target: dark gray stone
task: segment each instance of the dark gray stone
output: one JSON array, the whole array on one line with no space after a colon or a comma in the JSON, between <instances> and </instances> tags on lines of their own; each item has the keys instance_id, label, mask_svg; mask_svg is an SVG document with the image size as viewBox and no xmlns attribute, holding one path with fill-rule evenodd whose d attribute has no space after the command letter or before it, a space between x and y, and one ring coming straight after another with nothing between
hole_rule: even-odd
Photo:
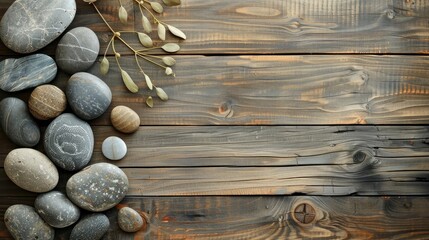
<instances>
[{"instance_id":1,"label":"dark gray stone","mask_svg":"<svg viewBox=\"0 0 429 240\"><path fill-rule=\"evenodd\" d=\"M78 221L80 216L80 212L79 208L70 201L65 194L57 191L52 191L47 193L41 194L36 198L35 203L35 207L37 212L45 221L47 223L53 227L58 228L63 228L69 226Z\"/></svg>"},{"instance_id":2,"label":"dark gray stone","mask_svg":"<svg viewBox=\"0 0 429 240\"><path fill-rule=\"evenodd\" d=\"M99 52L100 47L99 43L98 38L94 32L90 29L86 27L77 27L67 32L61 39L56 49L56 61L59 68L68 73L71 74L84 71L91 67L96 60Z\"/></svg>"},{"instance_id":3,"label":"dark gray stone","mask_svg":"<svg viewBox=\"0 0 429 240\"><path fill-rule=\"evenodd\" d=\"M4 132L9 139L14 143L19 146L26 147L32 147L36 145L39 141L40 137L40 130L37 124L33 120L24 101L13 97L3 99L0 103L0 124Z\"/></svg>"},{"instance_id":4,"label":"dark gray stone","mask_svg":"<svg viewBox=\"0 0 429 240\"><path fill-rule=\"evenodd\" d=\"M44 149L51 160L58 166L66 170L71 171L79 170L86 166L90 160L93 152L94 144L94 138L92 130L89 124L70 113L64 113L52 121L47 128L44 137Z\"/></svg>"},{"instance_id":5,"label":"dark gray stone","mask_svg":"<svg viewBox=\"0 0 429 240\"><path fill-rule=\"evenodd\" d=\"M18 186L28 191L40 193L52 190L57 184L59 180L59 175L57 169L47 156L36 150L29 148L20 148L10 151L6 157L4 164L4 169L7 176Z\"/></svg>"},{"instance_id":6,"label":"dark gray stone","mask_svg":"<svg viewBox=\"0 0 429 240\"><path fill-rule=\"evenodd\" d=\"M16 239L47 240L54 239L55 234L54 229L44 222L42 218L38 215L33 207L25 205L17 204L9 207L6 211L4 217L5 224L7 228L15 240Z\"/></svg>"},{"instance_id":7,"label":"dark gray stone","mask_svg":"<svg viewBox=\"0 0 429 240\"><path fill-rule=\"evenodd\" d=\"M103 214L99 213L95 213L86 216L76 224L72 231L70 236L70 240L98 240L102 238L104 234L109 230L110 224L109 219Z\"/></svg>"},{"instance_id":8,"label":"dark gray stone","mask_svg":"<svg viewBox=\"0 0 429 240\"><path fill-rule=\"evenodd\" d=\"M84 209L95 212L100 212L111 208L118 204L125 196L128 190L129 183L126 174L121 169L114 165L107 163L98 163L89 166L72 176L68 181L66 187L67 195L75 204Z\"/></svg>"},{"instance_id":9,"label":"dark gray stone","mask_svg":"<svg viewBox=\"0 0 429 240\"><path fill-rule=\"evenodd\" d=\"M59 0L55 1L51 0L15 0L3 16L0 22L0 38L7 47L16 52L21 53L30 53L38 50L44 47L61 35L63 31L67 28L74 18L76 13L76 5L75 0Z\"/></svg>"},{"instance_id":10,"label":"dark gray stone","mask_svg":"<svg viewBox=\"0 0 429 240\"><path fill-rule=\"evenodd\" d=\"M95 76L91 74L83 72L79 72L71 76L67 84L66 94L69 104L76 115L85 120L91 120L96 118L103 114L106 111L110 104L112 99L112 94L110 88L102 80Z\"/></svg>"},{"instance_id":11,"label":"dark gray stone","mask_svg":"<svg viewBox=\"0 0 429 240\"><path fill-rule=\"evenodd\" d=\"M126 232L136 232L141 229L144 223L143 219L138 212L131 208L127 207L124 207L119 210L118 215L118 224L121 229Z\"/></svg>"},{"instance_id":12,"label":"dark gray stone","mask_svg":"<svg viewBox=\"0 0 429 240\"><path fill-rule=\"evenodd\" d=\"M3 60L0 64L0 88L4 91L10 92L14 92L38 86L49 82L53 80L57 73L57 66L52 58L44 54L36 54L16 59L11 58Z\"/></svg>"}]
</instances>

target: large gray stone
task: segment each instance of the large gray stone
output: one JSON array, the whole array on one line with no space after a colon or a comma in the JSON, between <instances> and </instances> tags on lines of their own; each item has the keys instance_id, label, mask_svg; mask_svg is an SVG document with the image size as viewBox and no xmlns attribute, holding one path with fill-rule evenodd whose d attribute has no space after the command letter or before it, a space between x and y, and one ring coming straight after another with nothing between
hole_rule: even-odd
<instances>
[{"instance_id":1,"label":"large gray stone","mask_svg":"<svg viewBox=\"0 0 429 240\"><path fill-rule=\"evenodd\" d=\"M86 166L90 160L93 152L94 144L94 138L92 130L89 124L70 113L64 113L52 121L47 128L44 137L44 146L46 153L53 162L58 166L66 170L71 171L79 170Z\"/></svg>"},{"instance_id":2,"label":"large gray stone","mask_svg":"<svg viewBox=\"0 0 429 240\"><path fill-rule=\"evenodd\" d=\"M99 43L98 38L94 32L90 29L86 27L77 27L67 32L61 39L56 49L56 54L55 58L59 68L68 73L73 74L77 72L81 72L86 70L92 66L96 60L99 52L100 47Z\"/></svg>"},{"instance_id":3,"label":"large gray stone","mask_svg":"<svg viewBox=\"0 0 429 240\"><path fill-rule=\"evenodd\" d=\"M72 231L70 236L70 240L98 240L102 238L104 234L109 230L110 224L109 219L103 214L99 213L95 213L86 216L76 224Z\"/></svg>"},{"instance_id":4,"label":"large gray stone","mask_svg":"<svg viewBox=\"0 0 429 240\"><path fill-rule=\"evenodd\" d=\"M119 168L114 165L107 163L98 163L89 166L72 176L68 181L66 185L67 196L77 205L83 209L95 212L99 212L107 210L118 204L125 196L128 190L129 183L126 174Z\"/></svg>"},{"instance_id":5,"label":"large gray stone","mask_svg":"<svg viewBox=\"0 0 429 240\"><path fill-rule=\"evenodd\" d=\"M18 186L28 191L40 193L52 190L57 184L59 180L59 175L56 167L44 154L36 150L29 148L19 148L11 151L6 157L4 164L4 169L7 176Z\"/></svg>"},{"instance_id":6,"label":"large gray stone","mask_svg":"<svg viewBox=\"0 0 429 240\"><path fill-rule=\"evenodd\" d=\"M57 191L52 191L47 193L41 194L36 198L35 203L35 207L37 212L47 223L53 227L58 228L63 228L69 226L78 221L80 216L80 212L79 208L70 201L65 194Z\"/></svg>"},{"instance_id":7,"label":"large gray stone","mask_svg":"<svg viewBox=\"0 0 429 240\"><path fill-rule=\"evenodd\" d=\"M0 88L4 91L10 92L14 92L38 86L49 82L53 80L57 73L57 66L52 58L44 54L36 54L28 56L17 59L11 58L3 60L0 64Z\"/></svg>"},{"instance_id":8,"label":"large gray stone","mask_svg":"<svg viewBox=\"0 0 429 240\"><path fill-rule=\"evenodd\" d=\"M44 222L42 218L38 215L33 207L25 205L17 204L9 207L6 211L4 217L5 224L14 239L30 240L49 240L54 239L55 234L54 229Z\"/></svg>"},{"instance_id":9,"label":"large gray stone","mask_svg":"<svg viewBox=\"0 0 429 240\"><path fill-rule=\"evenodd\" d=\"M74 18L76 13L76 5L75 0L15 0L3 16L0 22L0 38L7 47L16 52L21 53L30 53L38 50L44 47L61 35L63 31L67 28Z\"/></svg>"},{"instance_id":10,"label":"large gray stone","mask_svg":"<svg viewBox=\"0 0 429 240\"><path fill-rule=\"evenodd\" d=\"M112 99L112 94L110 88L100 79L98 77L88 73L82 72L78 72L71 76L67 84L66 94L69 104L76 115L85 120L91 120L96 118L103 114L106 111L110 104Z\"/></svg>"},{"instance_id":11,"label":"large gray stone","mask_svg":"<svg viewBox=\"0 0 429 240\"><path fill-rule=\"evenodd\" d=\"M4 132L9 139L14 143L19 146L24 147L32 147L36 145L39 141L40 137L40 131L38 126L33 120L24 101L13 97L3 99L0 103L0 124Z\"/></svg>"}]
</instances>

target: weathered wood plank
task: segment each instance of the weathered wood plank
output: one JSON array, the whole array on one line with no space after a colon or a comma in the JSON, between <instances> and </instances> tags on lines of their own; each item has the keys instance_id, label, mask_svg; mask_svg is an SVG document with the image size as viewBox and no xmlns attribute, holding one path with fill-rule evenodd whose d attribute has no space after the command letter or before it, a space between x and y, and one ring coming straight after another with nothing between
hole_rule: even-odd
<instances>
[{"instance_id":1,"label":"weathered wood plank","mask_svg":"<svg viewBox=\"0 0 429 240\"><path fill-rule=\"evenodd\" d=\"M241 54L270 53L406 53L429 53L428 27L429 15L429 2L424 0L378 0L370 1L348 0L294 0L290 1L278 0L257 0L239 1L217 0L210 1L202 0L183 0L182 6L175 8L168 8L160 19L178 27L188 34L188 39L182 43L182 54L214 54L237 53ZM137 30L141 31L141 18L138 8L133 8L131 0L123 1L129 10L129 24L125 26L120 24L117 17L118 5L117 0L104 0L97 3L109 22L113 23L116 30L126 30L134 29L133 20ZM109 32L93 9L85 2L78 0L78 15L72 26L88 26L97 32L102 44L102 52L107 45ZM0 0L0 16L2 16L13 0ZM6 50L4 45L0 45L0 55L10 55L11 51ZM54 51L55 43L44 50L51 55ZM136 37L131 37L130 41L134 47L139 45ZM169 41L177 41L174 37L169 37ZM156 31L152 34L156 40ZM121 51L125 48L118 46Z\"/></svg>"},{"instance_id":2,"label":"weathered wood plank","mask_svg":"<svg viewBox=\"0 0 429 240\"><path fill-rule=\"evenodd\" d=\"M216 57L190 56L177 58L178 64L175 68L176 78L165 76L161 69L148 65L146 71L157 85L161 87L169 94L170 100L165 103L155 98L155 108L149 109L145 104L145 95L151 94L156 98L156 94L147 92L143 77L137 72L133 57L121 57L121 63L142 89L138 95L129 93L123 85L117 66L112 66L108 76L100 76L109 85L113 93L113 101L110 109L100 118L91 123L95 125L110 125L109 113L112 107L119 105L126 105L134 109L140 116L142 125L292 125L315 124L319 125L334 124L429 124L429 114L429 57L403 56L356 56L344 55L338 56L322 55L320 56L222 56ZM55 83L64 89L69 76L61 73ZM99 66L97 64L89 71L99 76ZM21 95L26 99L29 91ZM0 98L8 95L2 92Z\"/></svg>"},{"instance_id":3,"label":"weathered wood plank","mask_svg":"<svg viewBox=\"0 0 429 240\"><path fill-rule=\"evenodd\" d=\"M191 197L169 198L128 198L118 207L129 206L137 210L148 219L148 226L135 234L125 233L118 229L116 217L118 208L107 211L112 227L104 239L230 239L300 239L304 238L335 239L424 239L429 237L429 214L426 210L429 203L429 198L425 197L307 197L296 196L292 197ZM308 224L303 224L297 221L294 215L295 207L302 203L310 204L315 210L315 220ZM33 198L14 198L0 198L0 218L3 219L5 209L13 204L21 203L33 205ZM0 221L0 239L10 239L10 235L5 228L3 221ZM58 239L67 239L71 227L56 231Z\"/></svg>"},{"instance_id":4,"label":"weathered wood plank","mask_svg":"<svg viewBox=\"0 0 429 240\"><path fill-rule=\"evenodd\" d=\"M429 128L425 126L408 127L400 126L395 127L359 126L337 127L288 127L282 126L260 127L208 127L144 127L133 135L124 135L118 134L110 127L95 127L96 144L92 163L105 161L100 152L101 143L108 135L120 135L127 142L129 150L128 157L118 162L111 162L122 167L130 179L131 188L128 194L134 196L210 195L294 194L299 193L322 195L347 195L351 194L366 195L427 195L429 191ZM0 172L0 196L25 196L29 193L20 189L9 181L3 172ZM70 174L63 174L61 189ZM2 150L2 157L9 151Z\"/></svg>"}]
</instances>

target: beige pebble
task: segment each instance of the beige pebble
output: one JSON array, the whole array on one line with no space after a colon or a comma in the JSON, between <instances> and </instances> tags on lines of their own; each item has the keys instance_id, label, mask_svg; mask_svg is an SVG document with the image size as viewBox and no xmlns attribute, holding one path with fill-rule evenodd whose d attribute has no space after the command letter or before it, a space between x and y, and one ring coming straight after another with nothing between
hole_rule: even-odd
<instances>
[{"instance_id":1,"label":"beige pebble","mask_svg":"<svg viewBox=\"0 0 429 240\"><path fill-rule=\"evenodd\" d=\"M132 133L137 131L140 125L140 118L136 112L130 108L125 106L117 106L112 110L111 115L111 121L114 128L121 132L126 133Z\"/></svg>"},{"instance_id":2,"label":"beige pebble","mask_svg":"<svg viewBox=\"0 0 429 240\"><path fill-rule=\"evenodd\" d=\"M48 85L43 85L39 86L33 90L29 99L28 103L29 109L32 115L36 118L40 120L46 120L54 118L58 116L66 109L67 103L66 97L63 91L56 86L47 84Z\"/></svg>"}]
</instances>

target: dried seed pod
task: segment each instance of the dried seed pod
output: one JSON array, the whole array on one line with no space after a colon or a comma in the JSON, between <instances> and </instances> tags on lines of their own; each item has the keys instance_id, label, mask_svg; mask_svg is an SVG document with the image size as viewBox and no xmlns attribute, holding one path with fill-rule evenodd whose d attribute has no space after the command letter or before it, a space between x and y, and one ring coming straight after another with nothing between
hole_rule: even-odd
<instances>
[{"instance_id":1,"label":"dried seed pod","mask_svg":"<svg viewBox=\"0 0 429 240\"><path fill-rule=\"evenodd\" d=\"M162 58L163 63L167 65L168 66L172 66L176 64L176 60L174 58L167 56Z\"/></svg>"},{"instance_id":2,"label":"dried seed pod","mask_svg":"<svg viewBox=\"0 0 429 240\"><path fill-rule=\"evenodd\" d=\"M164 45L161 48L165 51L171 53L172 53L176 52L180 50L180 46L178 44L174 43L168 43Z\"/></svg>"},{"instance_id":3,"label":"dried seed pod","mask_svg":"<svg viewBox=\"0 0 429 240\"><path fill-rule=\"evenodd\" d=\"M169 67L168 66L165 70L165 74L168 75L172 75L173 74L173 70Z\"/></svg>"},{"instance_id":4,"label":"dried seed pod","mask_svg":"<svg viewBox=\"0 0 429 240\"><path fill-rule=\"evenodd\" d=\"M161 40L165 41L166 37L166 30L165 26L161 23L158 23L158 35Z\"/></svg>"},{"instance_id":5,"label":"dried seed pod","mask_svg":"<svg viewBox=\"0 0 429 240\"><path fill-rule=\"evenodd\" d=\"M110 116L113 127L117 130L124 133L132 133L138 130L138 129L140 125L140 118L136 112L130 108L125 106L116 106L112 111Z\"/></svg>"},{"instance_id":6,"label":"dried seed pod","mask_svg":"<svg viewBox=\"0 0 429 240\"><path fill-rule=\"evenodd\" d=\"M151 108L153 108L153 99L150 95L146 100L147 107L148 106Z\"/></svg>"},{"instance_id":7,"label":"dried seed pod","mask_svg":"<svg viewBox=\"0 0 429 240\"><path fill-rule=\"evenodd\" d=\"M145 74L144 73L146 83L149 89L152 90L153 89L153 85L151 80L149 76Z\"/></svg>"},{"instance_id":8,"label":"dried seed pod","mask_svg":"<svg viewBox=\"0 0 429 240\"><path fill-rule=\"evenodd\" d=\"M102 75L106 75L108 73L109 69L109 62L107 58L105 57L103 57L103 58L100 65L100 72Z\"/></svg>"},{"instance_id":9,"label":"dried seed pod","mask_svg":"<svg viewBox=\"0 0 429 240\"><path fill-rule=\"evenodd\" d=\"M128 90L133 93L137 93L139 91L139 87L137 86L129 75L126 71L121 69L121 75L124 83Z\"/></svg>"},{"instance_id":10,"label":"dried seed pod","mask_svg":"<svg viewBox=\"0 0 429 240\"><path fill-rule=\"evenodd\" d=\"M157 96L161 99L161 100L166 101L168 100L168 96L165 91L161 88L159 87L154 88L156 89Z\"/></svg>"},{"instance_id":11,"label":"dried seed pod","mask_svg":"<svg viewBox=\"0 0 429 240\"><path fill-rule=\"evenodd\" d=\"M153 47L153 42L151 38L146 34L144 33L138 32L138 37L140 42L143 46L148 48Z\"/></svg>"}]
</instances>

